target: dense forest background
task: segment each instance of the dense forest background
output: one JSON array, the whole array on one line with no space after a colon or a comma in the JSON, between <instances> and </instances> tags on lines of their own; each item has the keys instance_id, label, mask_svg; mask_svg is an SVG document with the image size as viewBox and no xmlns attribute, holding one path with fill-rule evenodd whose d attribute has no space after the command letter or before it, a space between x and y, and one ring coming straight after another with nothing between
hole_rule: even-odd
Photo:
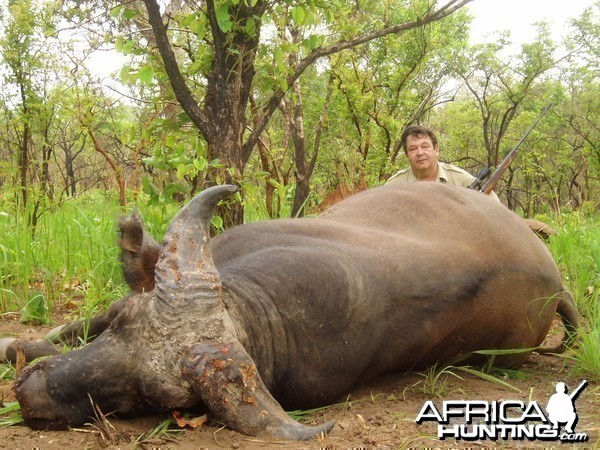
<instances>
[{"instance_id":1,"label":"dense forest background","mask_svg":"<svg viewBox=\"0 0 600 450\"><path fill-rule=\"evenodd\" d=\"M10 0L1 7L0 66L0 196L3 210L24 210L31 226L52 206L93 189L103 189L123 206L140 201L182 202L208 185L230 181L245 187L238 201L222 212L228 224L243 222L245 205L258 202L267 217L312 214L329 191L347 192L384 183L393 172L407 165L399 141L402 128L411 123L428 124L439 131L442 158L474 173L484 166L496 167L549 102L554 106L521 147L520 154L496 189L503 203L525 216L569 210L598 211L600 195L599 82L600 29L597 4L569 23L569 33L560 43L553 40L547 24L537 23L537 36L516 54L507 51L511 38L505 34L492 44L469 45L469 0L369 0L357 2L334 0L292 0L120 1L54 1ZM98 49L115 48L126 60L118 74L119 88L111 87L85 64Z\"/></svg>"}]
</instances>

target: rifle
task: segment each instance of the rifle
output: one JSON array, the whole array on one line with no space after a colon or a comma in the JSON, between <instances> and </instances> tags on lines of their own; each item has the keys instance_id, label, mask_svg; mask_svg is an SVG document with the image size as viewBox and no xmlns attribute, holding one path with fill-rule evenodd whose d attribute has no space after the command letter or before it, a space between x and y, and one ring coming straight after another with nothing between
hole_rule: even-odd
<instances>
[{"instance_id":1,"label":"rifle","mask_svg":"<svg viewBox=\"0 0 600 450\"><path fill-rule=\"evenodd\" d=\"M582 382L570 395L571 400L573 400L578 396L581 391L587 384L587 380L583 380Z\"/></svg>"},{"instance_id":2,"label":"rifle","mask_svg":"<svg viewBox=\"0 0 600 450\"><path fill-rule=\"evenodd\" d=\"M544 109L540 115L531 126L514 147L497 167L488 180L478 191L488 194L493 190L504 173L508 168L514 159L520 146L532 131L538 123L546 114L552 106L550 102ZM487 169L489 174L489 169L486 167L480 171L476 178L469 188L476 189L485 177L484 175L478 182L478 179L483 171Z\"/></svg>"},{"instance_id":3,"label":"rifle","mask_svg":"<svg viewBox=\"0 0 600 450\"><path fill-rule=\"evenodd\" d=\"M480 191L482 187L482 184L485 179L490 173L490 169L486 166L479 170L475 177L475 180L467 187L470 189L475 189Z\"/></svg>"}]
</instances>

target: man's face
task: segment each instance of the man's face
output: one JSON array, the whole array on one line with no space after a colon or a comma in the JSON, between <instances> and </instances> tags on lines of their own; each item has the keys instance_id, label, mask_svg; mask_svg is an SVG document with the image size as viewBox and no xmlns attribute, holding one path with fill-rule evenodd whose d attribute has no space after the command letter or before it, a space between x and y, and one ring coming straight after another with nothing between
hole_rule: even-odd
<instances>
[{"instance_id":1,"label":"man's face","mask_svg":"<svg viewBox=\"0 0 600 450\"><path fill-rule=\"evenodd\" d=\"M430 137L426 135L421 135L415 136L409 135L407 138L406 152L411 168L415 174L426 174L433 170L437 170L437 162L439 155L439 145L434 146Z\"/></svg>"}]
</instances>

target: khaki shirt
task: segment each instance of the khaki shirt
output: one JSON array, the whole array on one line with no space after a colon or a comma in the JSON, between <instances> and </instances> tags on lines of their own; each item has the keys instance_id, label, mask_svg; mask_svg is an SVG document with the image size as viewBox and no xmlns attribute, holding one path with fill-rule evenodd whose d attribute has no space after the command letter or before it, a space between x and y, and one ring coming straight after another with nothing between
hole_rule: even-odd
<instances>
[{"instance_id":1,"label":"khaki shirt","mask_svg":"<svg viewBox=\"0 0 600 450\"><path fill-rule=\"evenodd\" d=\"M444 183L466 187L470 186L475 179L476 178L466 171L452 164L446 163L438 163L438 171L437 182ZM399 171L387 180L387 184L419 181L410 167L408 167Z\"/></svg>"},{"instance_id":2,"label":"khaki shirt","mask_svg":"<svg viewBox=\"0 0 600 450\"><path fill-rule=\"evenodd\" d=\"M465 187L469 187L476 178L468 172L452 164L439 162L438 165L438 174L436 182L443 183ZM419 180L410 167L408 167L399 171L390 177L386 183L386 184L390 184L420 181ZM496 193L492 191L489 195L499 200Z\"/></svg>"}]
</instances>

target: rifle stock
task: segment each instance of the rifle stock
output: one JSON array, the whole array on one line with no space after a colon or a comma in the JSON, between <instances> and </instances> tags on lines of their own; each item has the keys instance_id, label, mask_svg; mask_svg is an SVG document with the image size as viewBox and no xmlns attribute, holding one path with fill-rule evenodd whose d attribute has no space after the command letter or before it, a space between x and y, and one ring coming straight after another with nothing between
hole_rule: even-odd
<instances>
[{"instance_id":1,"label":"rifle stock","mask_svg":"<svg viewBox=\"0 0 600 450\"><path fill-rule=\"evenodd\" d=\"M532 125L513 148L502 161L494 171L486 183L481 187L480 191L486 194L490 194L500 179L511 164L515 157L520 146L542 118L543 118L552 106L552 103L549 103Z\"/></svg>"}]
</instances>

